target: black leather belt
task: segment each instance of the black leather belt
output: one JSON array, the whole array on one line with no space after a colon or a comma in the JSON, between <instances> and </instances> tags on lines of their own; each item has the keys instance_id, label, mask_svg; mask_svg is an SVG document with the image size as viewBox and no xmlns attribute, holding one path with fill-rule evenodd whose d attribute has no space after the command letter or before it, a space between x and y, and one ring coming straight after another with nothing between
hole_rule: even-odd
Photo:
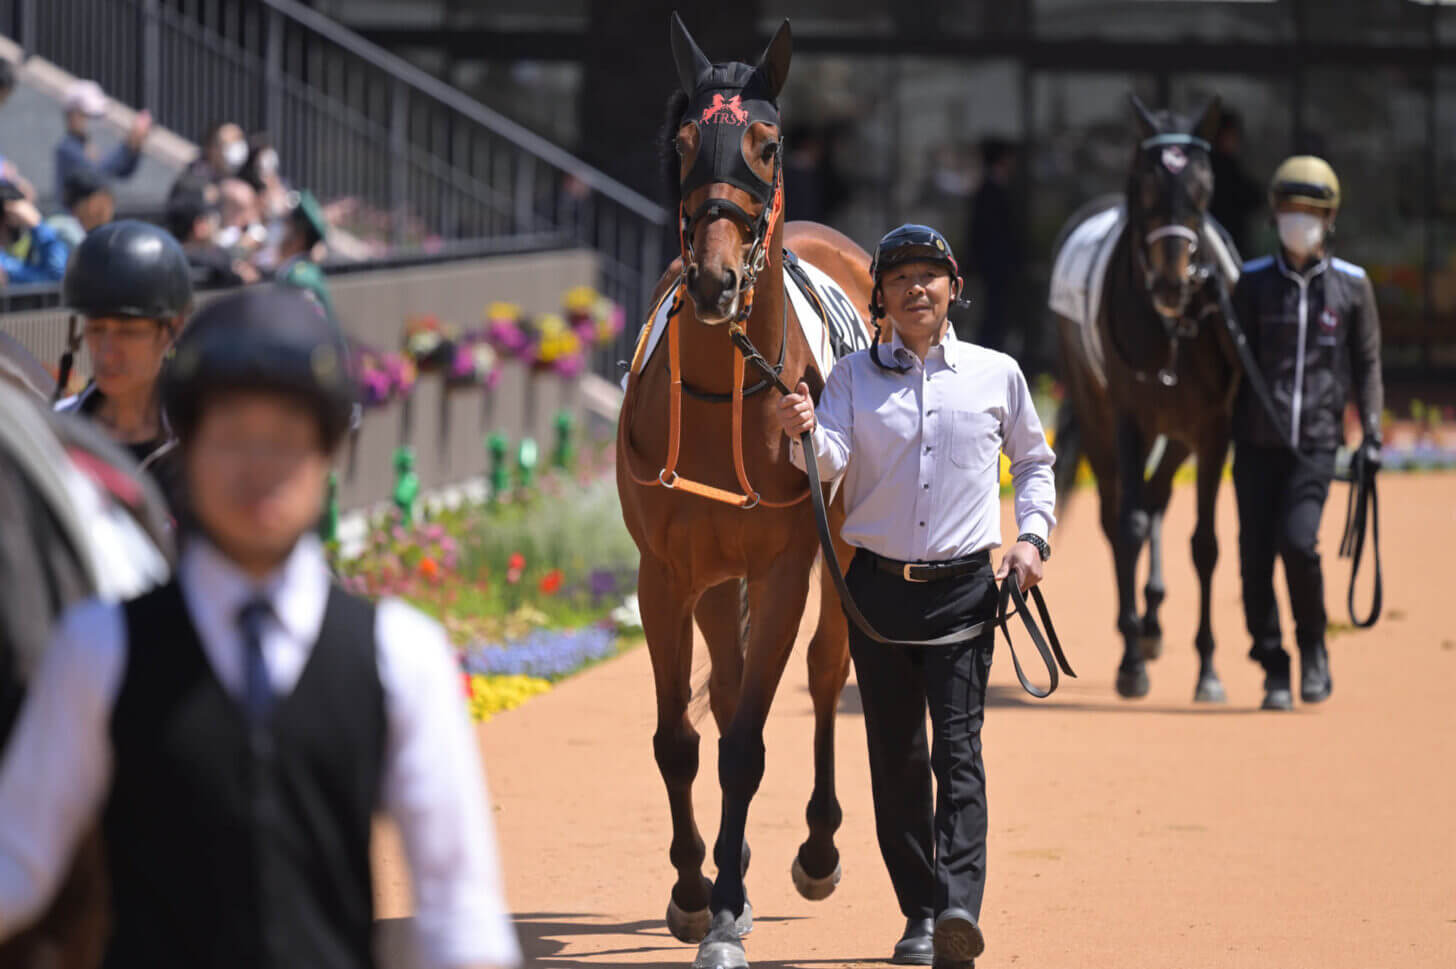
<instances>
[{"instance_id":1,"label":"black leather belt","mask_svg":"<svg viewBox=\"0 0 1456 969\"><path fill-rule=\"evenodd\" d=\"M860 548L855 554L868 556L878 570L897 575L907 582L924 583L950 579L966 575L988 565L990 560L989 552L985 551L950 560L931 562L905 562L885 557Z\"/></svg>"}]
</instances>

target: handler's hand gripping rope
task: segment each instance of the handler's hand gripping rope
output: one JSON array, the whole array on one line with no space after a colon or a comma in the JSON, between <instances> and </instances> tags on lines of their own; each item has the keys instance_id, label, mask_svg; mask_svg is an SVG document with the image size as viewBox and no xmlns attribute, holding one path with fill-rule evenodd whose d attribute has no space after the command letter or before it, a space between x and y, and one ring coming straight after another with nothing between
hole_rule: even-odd
<instances>
[{"instance_id":1,"label":"handler's hand gripping rope","mask_svg":"<svg viewBox=\"0 0 1456 969\"><path fill-rule=\"evenodd\" d=\"M950 646L978 639L989 629L1000 628L1011 652L1016 674L1023 688L1034 697L1045 698L1055 691L1059 683L1059 669L1071 678L1076 676L1065 656L1040 589L1032 586L1030 594L1046 632L1044 636L1030 612L1014 570L1000 585L996 618L928 640L894 640L880 634L860 612L845 582L835 549L811 438L812 430L800 434L817 530L826 569L834 583L847 616L869 638L882 644L916 646ZM1049 686L1044 690L1032 684L1023 672L1007 627L1011 617L1019 615L1049 673ZM780 394L787 396L792 392L757 349L740 326L734 324L729 327L730 340L748 364L760 370Z\"/></svg>"}]
</instances>

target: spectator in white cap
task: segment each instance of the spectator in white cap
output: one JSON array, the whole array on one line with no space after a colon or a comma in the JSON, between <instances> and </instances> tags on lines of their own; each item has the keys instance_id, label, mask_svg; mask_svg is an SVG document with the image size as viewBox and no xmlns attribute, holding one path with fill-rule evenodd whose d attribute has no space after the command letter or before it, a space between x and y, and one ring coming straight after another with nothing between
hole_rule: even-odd
<instances>
[{"instance_id":1,"label":"spectator in white cap","mask_svg":"<svg viewBox=\"0 0 1456 969\"><path fill-rule=\"evenodd\" d=\"M67 91L64 102L67 132L55 150L55 192L62 195L68 177L77 170L88 169L113 179L127 179L134 173L140 161L140 149L152 125L150 113L144 110L137 113L123 142L103 158L98 158L96 150L89 142L88 127L91 119L102 116L106 112L107 99L100 86L91 80L75 81Z\"/></svg>"}]
</instances>

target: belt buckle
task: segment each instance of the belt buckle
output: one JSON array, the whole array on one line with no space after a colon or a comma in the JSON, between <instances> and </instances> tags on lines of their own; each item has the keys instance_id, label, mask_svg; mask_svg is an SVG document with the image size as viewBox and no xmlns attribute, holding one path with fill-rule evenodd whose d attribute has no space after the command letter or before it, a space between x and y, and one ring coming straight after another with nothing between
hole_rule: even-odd
<instances>
[{"instance_id":1,"label":"belt buckle","mask_svg":"<svg viewBox=\"0 0 1456 969\"><path fill-rule=\"evenodd\" d=\"M902 570L902 577L906 582L919 583L925 583L929 581L928 579L911 577L910 571L915 563L904 563Z\"/></svg>"}]
</instances>

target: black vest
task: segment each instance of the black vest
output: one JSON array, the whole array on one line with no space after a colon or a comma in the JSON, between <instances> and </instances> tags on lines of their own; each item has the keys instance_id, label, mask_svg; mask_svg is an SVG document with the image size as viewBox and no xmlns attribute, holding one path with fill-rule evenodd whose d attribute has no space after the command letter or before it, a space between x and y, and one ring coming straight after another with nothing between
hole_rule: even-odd
<instances>
[{"instance_id":1,"label":"black vest","mask_svg":"<svg viewBox=\"0 0 1456 969\"><path fill-rule=\"evenodd\" d=\"M320 634L292 694L277 698L269 727L253 733L241 704L223 689L207 660L175 581L125 605L129 658L111 723L116 772L104 819L116 925L105 964L109 969L364 969L373 965L370 823L379 796L386 728L383 690L376 666L373 605L331 587Z\"/></svg>"}]
</instances>

